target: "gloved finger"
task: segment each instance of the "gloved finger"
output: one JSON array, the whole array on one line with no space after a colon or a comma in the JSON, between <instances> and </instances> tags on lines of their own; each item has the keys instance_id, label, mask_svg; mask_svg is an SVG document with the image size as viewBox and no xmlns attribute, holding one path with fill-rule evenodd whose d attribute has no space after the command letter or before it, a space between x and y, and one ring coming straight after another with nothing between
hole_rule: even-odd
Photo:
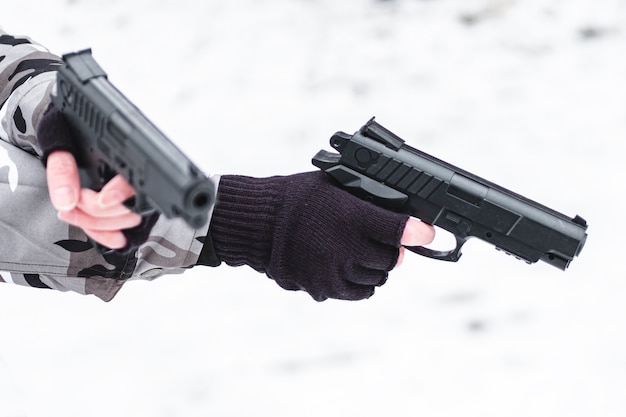
<instances>
[{"instance_id":1,"label":"gloved finger","mask_svg":"<svg viewBox=\"0 0 626 417\"><path fill-rule=\"evenodd\" d=\"M99 205L105 208L117 205L122 203L135 195L135 190L126 180L123 176L117 175L104 186L99 193L98 200Z\"/></svg>"},{"instance_id":2,"label":"gloved finger","mask_svg":"<svg viewBox=\"0 0 626 417\"><path fill-rule=\"evenodd\" d=\"M355 229L366 230L366 236L376 241L381 244L399 248L402 234L409 219L409 215L394 212L359 199L351 194L347 197L343 197L353 199L355 208L360 205L361 217L357 219L360 223L354 225Z\"/></svg>"},{"instance_id":3,"label":"gloved finger","mask_svg":"<svg viewBox=\"0 0 626 417\"><path fill-rule=\"evenodd\" d=\"M375 290L375 286L369 285L364 285L356 284L346 281L345 281L342 289L333 294L334 293L328 294L329 298L356 301L370 298L374 294Z\"/></svg>"},{"instance_id":4,"label":"gloved finger","mask_svg":"<svg viewBox=\"0 0 626 417\"><path fill-rule=\"evenodd\" d=\"M393 246L380 244L379 242L369 240L370 246L359 251L350 257L356 261L356 264L363 268L378 271L387 272L393 269L397 262L399 254L399 248Z\"/></svg>"},{"instance_id":5,"label":"gloved finger","mask_svg":"<svg viewBox=\"0 0 626 417\"><path fill-rule=\"evenodd\" d=\"M80 182L77 165L74 157L70 152L64 151L54 151L48 157L46 171L49 193L52 204L56 210L63 211L68 211L75 208L79 200Z\"/></svg>"},{"instance_id":6,"label":"gloved finger","mask_svg":"<svg viewBox=\"0 0 626 417\"><path fill-rule=\"evenodd\" d=\"M314 288L306 288L306 291L317 301L323 301L328 298L355 301L370 298L375 292L375 285L365 285L354 283L343 279L340 283L336 283L333 287L326 287L319 291ZM380 276L378 280L380 281Z\"/></svg>"},{"instance_id":7,"label":"gloved finger","mask_svg":"<svg viewBox=\"0 0 626 417\"><path fill-rule=\"evenodd\" d=\"M415 218L410 217L405 226L400 243L404 246L421 246L430 244L434 239L435 235L435 231L434 227L423 222Z\"/></svg>"},{"instance_id":8,"label":"gloved finger","mask_svg":"<svg viewBox=\"0 0 626 417\"><path fill-rule=\"evenodd\" d=\"M332 285L328 285L324 280L320 279L313 280L305 285L288 280L272 278L278 285L287 290L304 290L315 300L319 302L323 301L329 298L345 300L359 300L371 297L374 293L374 285L364 285L344 279L340 279L333 281ZM386 278L379 276L372 281L379 282Z\"/></svg>"},{"instance_id":9,"label":"gloved finger","mask_svg":"<svg viewBox=\"0 0 626 417\"><path fill-rule=\"evenodd\" d=\"M388 275L387 271L376 270L367 268L357 265L353 265L350 271L345 273L344 279L350 283L359 285L364 286L381 286L387 281Z\"/></svg>"}]
</instances>

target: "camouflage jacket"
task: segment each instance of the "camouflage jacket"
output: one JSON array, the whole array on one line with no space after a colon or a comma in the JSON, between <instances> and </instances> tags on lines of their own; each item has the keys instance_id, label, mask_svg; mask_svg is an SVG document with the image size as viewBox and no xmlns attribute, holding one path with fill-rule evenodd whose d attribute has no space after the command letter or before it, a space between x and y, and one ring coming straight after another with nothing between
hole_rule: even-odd
<instances>
[{"instance_id":1,"label":"camouflage jacket","mask_svg":"<svg viewBox=\"0 0 626 417\"><path fill-rule=\"evenodd\" d=\"M191 229L179 220L171 220L161 216L147 241L136 253L125 255L117 253L102 255L94 249L82 231L58 220L56 212L49 202L44 169L39 157L39 151L35 137L35 129L44 111L50 102L50 95L55 87L56 71L60 59L27 38L8 35L0 29L0 267L0 281L28 286L95 295L105 301L111 300L126 281L136 279L151 280L164 274L181 273L195 265L207 234L208 224L197 230ZM212 181L219 182L219 177L212 177Z\"/></svg>"}]
</instances>

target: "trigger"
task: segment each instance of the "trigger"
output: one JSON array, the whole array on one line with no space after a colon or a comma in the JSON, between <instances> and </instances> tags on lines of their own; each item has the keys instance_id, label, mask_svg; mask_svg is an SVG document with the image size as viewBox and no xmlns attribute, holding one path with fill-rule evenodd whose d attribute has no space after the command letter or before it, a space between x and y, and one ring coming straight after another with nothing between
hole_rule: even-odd
<instances>
[{"instance_id":1,"label":"trigger","mask_svg":"<svg viewBox=\"0 0 626 417\"><path fill-rule=\"evenodd\" d=\"M358 196L369 200L384 207L393 209L402 207L408 199L407 195L402 193L379 182L373 180L368 177L363 176L349 168L339 165L325 171L334 178L344 187L354 194Z\"/></svg>"},{"instance_id":2,"label":"trigger","mask_svg":"<svg viewBox=\"0 0 626 417\"><path fill-rule=\"evenodd\" d=\"M457 262L460 258L462 254L461 249L464 244L470 237L460 237L455 235L456 245L455 249L444 251L431 249L423 246L419 246L405 247L409 250L420 255L439 260L451 262Z\"/></svg>"}]
</instances>

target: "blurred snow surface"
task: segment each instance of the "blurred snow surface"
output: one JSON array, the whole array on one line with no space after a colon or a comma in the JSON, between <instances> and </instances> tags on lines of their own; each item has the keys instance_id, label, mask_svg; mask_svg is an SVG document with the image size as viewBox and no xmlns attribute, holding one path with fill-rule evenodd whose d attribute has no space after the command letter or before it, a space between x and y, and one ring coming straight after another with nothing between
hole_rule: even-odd
<instances>
[{"instance_id":1,"label":"blurred snow surface","mask_svg":"<svg viewBox=\"0 0 626 417\"><path fill-rule=\"evenodd\" d=\"M113 82L208 172L263 176L312 170L310 159L336 130L355 131L371 116L419 148L571 216L579 214L590 223L588 244L566 273L541 263L529 266L476 241L468 244L459 263L449 264L410 255L372 299L361 302L313 302L306 294L283 291L267 278L246 268L193 269L184 275L128 284L110 304L90 297L5 286L0 289L0 417L147 416L361 416L566 417L626 416L626 284L621 260L626 232L623 170L626 126L626 2L619 0L348 0L207 0L203 1L145 0L22 0L5 3L0 23L8 32L30 36L60 54L90 46Z\"/></svg>"}]
</instances>

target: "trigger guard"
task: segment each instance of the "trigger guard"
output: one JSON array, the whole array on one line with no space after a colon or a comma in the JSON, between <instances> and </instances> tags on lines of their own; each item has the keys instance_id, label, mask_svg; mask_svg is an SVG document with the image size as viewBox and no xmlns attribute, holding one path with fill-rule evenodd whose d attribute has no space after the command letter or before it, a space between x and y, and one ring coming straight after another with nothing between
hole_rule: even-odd
<instances>
[{"instance_id":1,"label":"trigger guard","mask_svg":"<svg viewBox=\"0 0 626 417\"><path fill-rule=\"evenodd\" d=\"M432 249L422 246L407 246L406 248L412 252L416 253L423 256L438 260L452 262L457 262L460 258L462 254L461 251L463 245L468 239L468 237L459 237L455 235L456 245L455 249L444 251L436 250Z\"/></svg>"}]
</instances>

